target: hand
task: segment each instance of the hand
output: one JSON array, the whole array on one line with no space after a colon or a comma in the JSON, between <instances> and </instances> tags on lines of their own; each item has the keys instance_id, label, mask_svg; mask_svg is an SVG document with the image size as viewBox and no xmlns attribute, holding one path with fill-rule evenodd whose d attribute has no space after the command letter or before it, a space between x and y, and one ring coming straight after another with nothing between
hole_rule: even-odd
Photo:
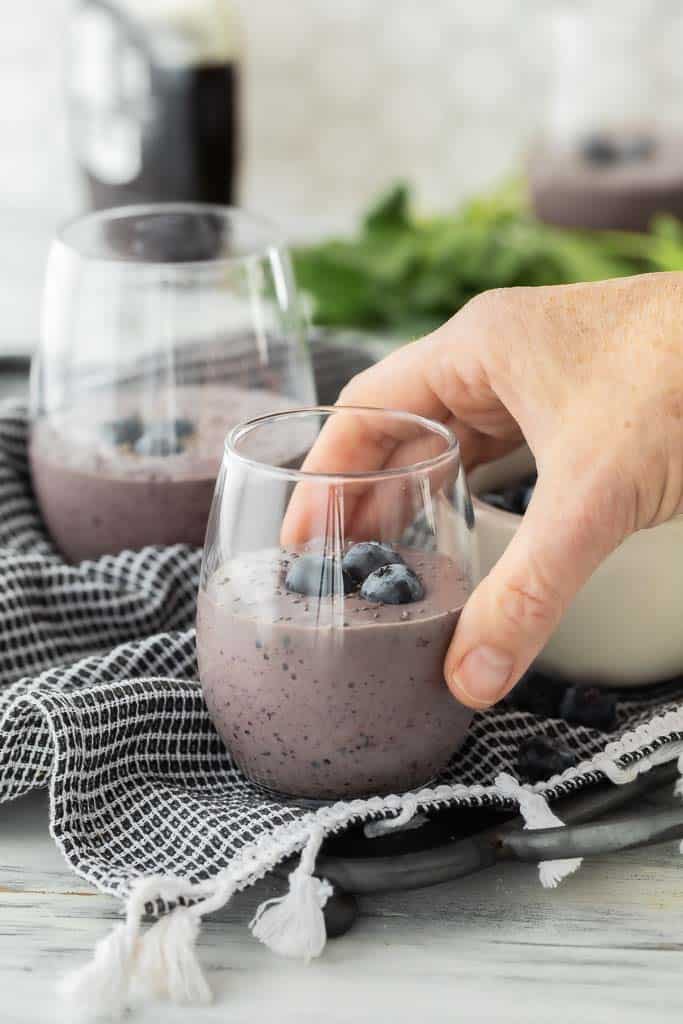
<instances>
[{"instance_id":1,"label":"hand","mask_svg":"<svg viewBox=\"0 0 683 1024\"><path fill-rule=\"evenodd\" d=\"M352 381L341 394L339 404L377 406L412 411L448 424L458 435L467 468L507 452L525 438L536 459L539 476L533 499L515 537L494 569L476 589L464 609L446 659L445 677L455 697L471 707L484 708L504 697L548 640L576 592L605 558L632 532L662 523L683 510L683 274L657 274L593 284L500 290L480 295L436 332L399 350ZM379 457L362 438L354 437L353 444L340 446L334 461L338 471L366 468ZM310 468L319 460L320 450L313 448Z\"/></svg>"}]
</instances>

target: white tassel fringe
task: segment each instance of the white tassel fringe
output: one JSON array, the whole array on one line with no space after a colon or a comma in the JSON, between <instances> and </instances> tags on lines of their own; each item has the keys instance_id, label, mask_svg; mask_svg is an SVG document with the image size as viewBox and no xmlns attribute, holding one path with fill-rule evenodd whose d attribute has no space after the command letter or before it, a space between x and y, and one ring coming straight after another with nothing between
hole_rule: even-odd
<instances>
[{"instance_id":1,"label":"white tassel fringe","mask_svg":"<svg viewBox=\"0 0 683 1024\"><path fill-rule=\"evenodd\" d=\"M60 984L59 990L74 1014L81 1018L119 1020L127 1007L131 974L139 940L139 928L136 921L127 921L116 926L110 934L99 941L96 945L92 960L85 965L69 973Z\"/></svg>"},{"instance_id":2,"label":"white tassel fringe","mask_svg":"<svg viewBox=\"0 0 683 1024\"><path fill-rule=\"evenodd\" d=\"M311 833L309 840L302 853L299 865L289 876L289 890L284 896L269 900L260 905L250 924L252 934L274 952L284 956L302 958L307 962L321 954L326 944L326 931L323 909L333 891L329 882L314 877L315 861L324 837L323 829L318 826Z\"/></svg>"},{"instance_id":3,"label":"white tassel fringe","mask_svg":"<svg viewBox=\"0 0 683 1024\"><path fill-rule=\"evenodd\" d=\"M683 799L683 754L679 756L677 763L677 768L679 776L674 787L674 795ZM681 852L683 852L683 842L681 845Z\"/></svg>"},{"instance_id":4,"label":"white tassel fringe","mask_svg":"<svg viewBox=\"0 0 683 1024\"><path fill-rule=\"evenodd\" d=\"M128 1008L133 997L150 995L166 997L179 1004L205 1004L211 1001L211 992L197 959L195 950L201 919L205 915L223 906L233 895L235 884L229 876L223 875L209 883L192 885L179 879L154 876L141 880L134 886L128 899L126 920L97 944L92 961L68 975L60 986L60 992L69 1002L72 1011L84 1020L119 1020ZM176 902L181 896L202 900L190 907L179 906L161 918L141 937L141 920L147 904L160 898L169 903Z\"/></svg>"},{"instance_id":5,"label":"white tassel fringe","mask_svg":"<svg viewBox=\"0 0 683 1024\"><path fill-rule=\"evenodd\" d=\"M175 1003L183 1005L205 1005L211 1002L212 994L196 956L196 943L200 927L200 917L196 907L189 908L181 906L160 918L143 936L136 965L136 980L157 997L168 998Z\"/></svg>"},{"instance_id":6,"label":"white tassel fringe","mask_svg":"<svg viewBox=\"0 0 683 1024\"><path fill-rule=\"evenodd\" d=\"M408 795L401 800L402 808L396 817L371 821L364 826L364 835L368 838L376 838L397 831L420 827L427 820L425 816L418 813L418 802L415 796Z\"/></svg>"},{"instance_id":7,"label":"white tassel fringe","mask_svg":"<svg viewBox=\"0 0 683 1024\"><path fill-rule=\"evenodd\" d=\"M495 780L495 787L503 796L510 797L518 803L521 816L524 820L526 829L532 830L556 827L564 827L564 823L554 814L544 797L519 784L512 776L502 772ZM569 858L558 860L544 861L539 864L539 877L543 888L555 888L565 878L576 871L581 866L582 858Z\"/></svg>"}]
</instances>

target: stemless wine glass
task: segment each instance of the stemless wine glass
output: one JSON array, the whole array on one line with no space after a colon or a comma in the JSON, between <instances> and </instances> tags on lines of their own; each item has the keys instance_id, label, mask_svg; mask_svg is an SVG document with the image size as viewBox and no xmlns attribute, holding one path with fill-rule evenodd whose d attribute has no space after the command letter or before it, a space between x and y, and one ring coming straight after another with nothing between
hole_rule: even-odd
<instances>
[{"instance_id":1,"label":"stemless wine glass","mask_svg":"<svg viewBox=\"0 0 683 1024\"><path fill-rule=\"evenodd\" d=\"M322 407L260 417L234 429L227 441L208 525L198 602L197 639L201 682L212 719L235 759L250 779L272 793L286 798L323 800L407 790L426 784L446 764L465 736L473 712L456 702L444 682L443 665L449 641L477 571L472 507L456 439L446 427L409 413L349 407Z\"/></svg>"},{"instance_id":2,"label":"stemless wine glass","mask_svg":"<svg viewBox=\"0 0 683 1024\"><path fill-rule=\"evenodd\" d=\"M315 399L313 379L288 255L269 223L235 209L199 204L164 204L121 208L85 216L66 225L53 244L48 263L41 344L32 368L32 429L30 456L35 491L46 523L58 547L72 562L151 544L202 543L226 431L245 418L308 404Z\"/></svg>"}]
</instances>

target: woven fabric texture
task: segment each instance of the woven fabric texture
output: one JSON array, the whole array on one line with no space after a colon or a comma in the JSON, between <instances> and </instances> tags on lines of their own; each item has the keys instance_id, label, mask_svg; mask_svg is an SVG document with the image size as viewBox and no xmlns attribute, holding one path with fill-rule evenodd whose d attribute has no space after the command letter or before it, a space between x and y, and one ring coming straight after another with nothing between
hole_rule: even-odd
<instances>
[{"instance_id":1,"label":"woven fabric texture","mask_svg":"<svg viewBox=\"0 0 683 1024\"><path fill-rule=\"evenodd\" d=\"M104 891L123 896L141 875L173 874L194 882L206 880L249 855L250 869L239 878L246 885L304 844L311 820L330 831L354 822L395 815L402 805L398 797L358 800L315 811L269 800L242 775L211 724L197 679L193 622L201 552L180 546L123 553L75 566L67 565L51 545L33 498L27 456L28 425L25 410L15 405L0 406L0 800L9 800L38 787L49 787L53 835L74 870ZM476 716L465 744L436 783L416 795L420 806L504 803L492 782L501 771L513 774L520 740L541 733L575 750L581 763L550 782L532 787L552 799L636 766L675 756L683 736L683 713L678 710L683 684L664 687L626 692L618 707L618 731L608 734L555 719L543 720L505 705Z\"/></svg>"}]
</instances>

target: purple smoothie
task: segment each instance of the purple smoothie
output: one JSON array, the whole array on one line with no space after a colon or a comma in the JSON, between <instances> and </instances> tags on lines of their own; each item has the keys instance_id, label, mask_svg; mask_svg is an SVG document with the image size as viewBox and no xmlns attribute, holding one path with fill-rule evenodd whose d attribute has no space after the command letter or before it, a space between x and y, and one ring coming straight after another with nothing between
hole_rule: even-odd
<instances>
[{"instance_id":1,"label":"purple smoothie","mask_svg":"<svg viewBox=\"0 0 683 1024\"><path fill-rule=\"evenodd\" d=\"M294 403L274 393L226 386L176 389L173 394L173 417L186 422L192 429L178 441L179 451L163 455L138 454L130 443L115 444L106 436L105 424L141 413L146 426L168 417L168 402L162 394L152 398L133 394L117 403L115 414L92 401L65 413L39 419L33 428L29 453L34 490L49 531L58 548L72 562L144 546L182 543L202 545L226 433L237 423L256 416L292 408ZM294 453L282 451L283 462Z\"/></svg>"},{"instance_id":2,"label":"purple smoothie","mask_svg":"<svg viewBox=\"0 0 683 1024\"><path fill-rule=\"evenodd\" d=\"M532 156L529 167L532 204L537 217L549 223L575 228L647 231L655 214L667 213L683 218L683 140L675 137L642 138L642 153L637 153L638 139L616 133L607 136L604 144L605 154L601 161L590 157L590 149L549 144L538 148ZM629 147L637 149L632 159L628 157ZM615 155L613 159L608 159L611 146Z\"/></svg>"},{"instance_id":3,"label":"purple smoothie","mask_svg":"<svg viewBox=\"0 0 683 1024\"><path fill-rule=\"evenodd\" d=\"M275 793L313 799L345 798L410 790L425 784L443 768L464 738L473 713L453 699L443 679L443 663L449 642L469 590L465 579L449 556L402 548L403 559L424 582L424 599L405 605L375 604L358 595L312 598L287 591L282 582L295 553L271 550L251 553L218 568L199 593L197 628L199 669L204 693L213 721L235 759L255 782Z\"/></svg>"}]
</instances>

